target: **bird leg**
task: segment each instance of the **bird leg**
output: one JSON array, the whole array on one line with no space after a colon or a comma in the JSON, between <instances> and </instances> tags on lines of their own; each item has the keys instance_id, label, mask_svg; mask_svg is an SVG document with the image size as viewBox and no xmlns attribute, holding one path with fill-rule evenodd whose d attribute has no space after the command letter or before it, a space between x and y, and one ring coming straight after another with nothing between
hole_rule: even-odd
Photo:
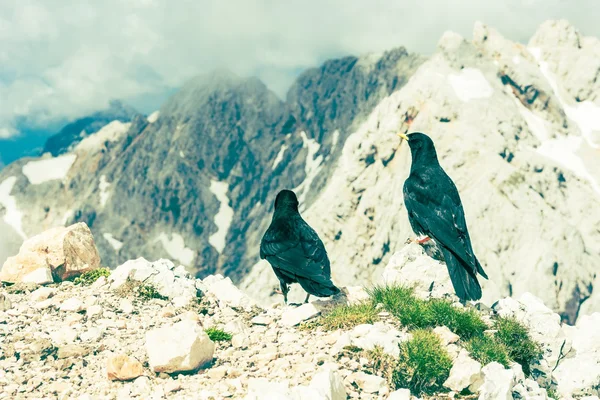
<instances>
[{"instance_id":1,"label":"bird leg","mask_svg":"<svg viewBox=\"0 0 600 400\"><path fill-rule=\"evenodd\" d=\"M416 242L421 245L427 242L432 239L428 236L424 236L426 237L420 239L416 239Z\"/></svg>"},{"instance_id":2,"label":"bird leg","mask_svg":"<svg viewBox=\"0 0 600 400\"><path fill-rule=\"evenodd\" d=\"M284 304L288 305L287 304L287 296L289 289L285 283L281 282L280 283L281 290L275 290L276 293L281 294L284 296Z\"/></svg>"},{"instance_id":3,"label":"bird leg","mask_svg":"<svg viewBox=\"0 0 600 400\"><path fill-rule=\"evenodd\" d=\"M431 240L432 239L428 236L423 236L425 237L417 238L408 238L405 244L415 243L421 245Z\"/></svg>"},{"instance_id":4,"label":"bird leg","mask_svg":"<svg viewBox=\"0 0 600 400\"><path fill-rule=\"evenodd\" d=\"M311 295L307 293L307 295L305 299L304 303L308 303L308 301L310 296Z\"/></svg>"}]
</instances>

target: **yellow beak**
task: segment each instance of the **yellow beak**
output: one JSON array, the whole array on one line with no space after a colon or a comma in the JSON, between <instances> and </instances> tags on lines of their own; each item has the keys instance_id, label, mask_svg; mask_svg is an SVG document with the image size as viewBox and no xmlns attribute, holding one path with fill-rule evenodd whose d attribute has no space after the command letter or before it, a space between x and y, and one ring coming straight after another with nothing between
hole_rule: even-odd
<instances>
[{"instance_id":1,"label":"yellow beak","mask_svg":"<svg viewBox=\"0 0 600 400\"><path fill-rule=\"evenodd\" d=\"M408 136L405 134L401 133L397 133L398 136L403 139L407 141L409 140Z\"/></svg>"}]
</instances>

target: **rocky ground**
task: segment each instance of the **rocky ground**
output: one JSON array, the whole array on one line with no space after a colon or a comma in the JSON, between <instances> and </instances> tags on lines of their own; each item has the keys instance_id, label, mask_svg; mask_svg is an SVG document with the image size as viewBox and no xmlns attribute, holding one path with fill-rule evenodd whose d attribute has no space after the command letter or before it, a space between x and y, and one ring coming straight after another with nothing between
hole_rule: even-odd
<instances>
[{"instance_id":1,"label":"rocky ground","mask_svg":"<svg viewBox=\"0 0 600 400\"><path fill-rule=\"evenodd\" d=\"M185 268L163 259L151 263L143 258L128 261L112 271L82 262L98 263L90 231L82 224L48 232L31 240L18 257L10 260L3 266L3 276L19 277L0 288L0 399L237 399L380 399L457 398L545 400L551 398L596 400L600 384L600 313L581 317L575 327L561 324L560 317L532 295L501 299L490 308L470 303L493 336L493 321L500 316L514 317L525 326L542 351L542 357L529 365L509 364L507 368L497 362L480 363L466 349L466 342L444 325L431 330L452 366L437 395L424 395L395 385L377 360L401 358L402 343L410 343L417 334L380 305L373 305L374 317L367 323L349 320L357 317L349 312L340 329L325 328L325 319L347 304L361 304L370 297L362 287L345 287L338 298L286 305L281 302L263 308L234 286L230 279L216 274L201 280L193 278ZM385 282L413 285L415 295L424 300L450 296L451 288L445 266L427 255L423 248L413 243L394 255L384 271ZM47 282L48 275L55 280L70 275L73 281ZM58 238L62 238L60 248L48 247ZM384 358L371 357L372 351L380 351Z\"/></svg>"}]
</instances>

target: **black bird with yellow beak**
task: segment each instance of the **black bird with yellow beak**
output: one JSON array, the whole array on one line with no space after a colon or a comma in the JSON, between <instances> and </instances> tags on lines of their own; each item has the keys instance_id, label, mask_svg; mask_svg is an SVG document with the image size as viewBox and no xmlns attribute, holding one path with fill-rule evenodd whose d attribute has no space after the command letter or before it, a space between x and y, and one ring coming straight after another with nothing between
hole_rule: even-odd
<instances>
[{"instance_id":1,"label":"black bird with yellow beak","mask_svg":"<svg viewBox=\"0 0 600 400\"><path fill-rule=\"evenodd\" d=\"M440 165L437 156L433 141L425 134L418 132L407 134L399 133L399 137L408 142L411 151L412 161L410 174L404 184L403 191L404 198L410 224L415 234L425 238L413 240L421 244L433 239L443 254L454 289L457 295L463 302L467 300L479 300L482 295L481 287L477 278L478 273L486 279L489 279L476 257L471 244L461 200L456 186Z\"/></svg>"}]
</instances>

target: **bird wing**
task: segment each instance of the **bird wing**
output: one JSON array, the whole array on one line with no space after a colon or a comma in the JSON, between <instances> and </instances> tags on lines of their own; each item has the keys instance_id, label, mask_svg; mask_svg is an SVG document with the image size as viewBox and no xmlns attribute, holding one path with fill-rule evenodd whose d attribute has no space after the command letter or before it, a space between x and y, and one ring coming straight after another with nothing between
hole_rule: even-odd
<instances>
[{"instance_id":1,"label":"bird wing","mask_svg":"<svg viewBox=\"0 0 600 400\"><path fill-rule=\"evenodd\" d=\"M409 178L404 186L404 192L405 204L410 217L417 223L432 237L440 244L448 249L468 267L467 271L475 277L477 270L477 262L470 241L463 209L457 189L448 176L443 180L436 180L428 184L416 179Z\"/></svg>"},{"instance_id":2,"label":"bird wing","mask_svg":"<svg viewBox=\"0 0 600 400\"><path fill-rule=\"evenodd\" d=\"M275 262L274 266L287 275L294 277L300 277L323 283L329 282L330 278L330 265L325 248L322 242L315 231L303 220L298 220L295 237L283 240L277 237L276 233L268 230L261 242L260 251L261 258L266 258Z\"/></svg>"}]
</instances>

